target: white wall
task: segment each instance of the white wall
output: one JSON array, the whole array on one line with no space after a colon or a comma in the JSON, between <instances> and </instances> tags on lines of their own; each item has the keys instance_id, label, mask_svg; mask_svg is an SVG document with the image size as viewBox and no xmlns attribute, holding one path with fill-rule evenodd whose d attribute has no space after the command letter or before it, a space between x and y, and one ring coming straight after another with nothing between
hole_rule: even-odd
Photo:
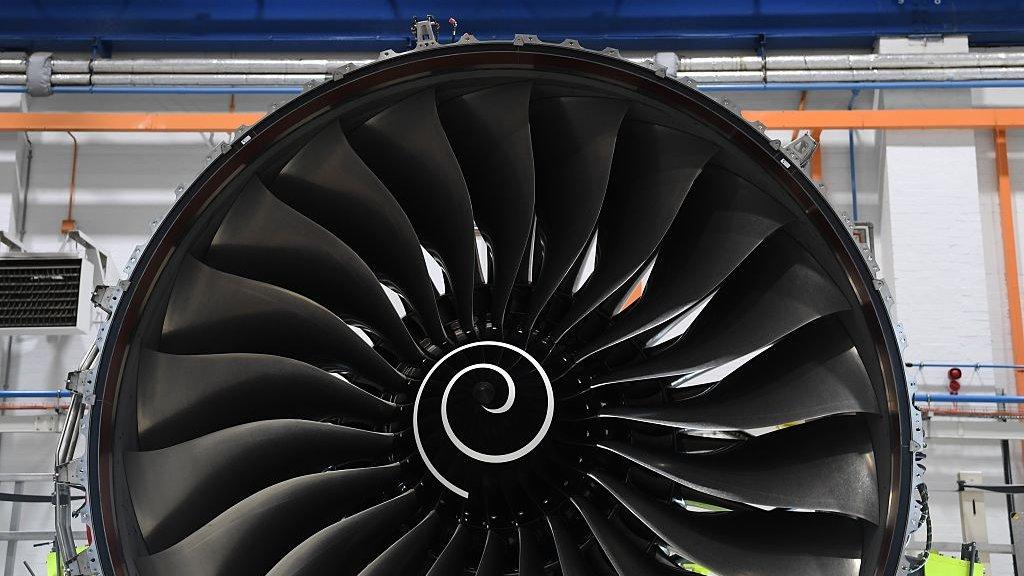
<instances>
[{"instance_id":1,"label":"white wall","mask_svg":"<svg viewBox=\"0 0 1024 576\"><path fill-rule=\"evenodd\" d=\"M931 285L948 287L970 282L956 308L940 303L922 307L907 299L928 292L928 285L896 285L897 306L912 329L910 341L926 343L912 348L907 360L1010 362L992 140L990 132L950 135L964 155L976 158L976 185L953 190L938 177L930 187L901 186L885 173L886 162L898 162L901 174L941 170L931 159L935 146L898 145L899 153L886 155L886 139L873 131L855 132L859 218L874 223L881 258L915 259L916 277L929 277ZM77 135L80 143L75 214L79 226L109 252L118 270L137 244L148 238L150 221L162 216L173 201L176 184L189 181L203 163L212 135L94 133ZM55 250L61 246L58 230L66 209L71 153L70 138L64 133L30 134L33 155L24 242L31 250ZM937 541L960 541L960 527L954 477L959 470L981 470L992 483L1002 483L1001 453L997 442L933 442L928 474ZM9 389L56 388L84 353L88 340L83 337L14 337L10 357L0 347L0 366L10 366ZM31 111L226 111L228 96L169 96L60 95L26 101ZM0 472L51 472L54 435L22 434L0 438ZM829 198L840 212L851 212L850 164L847 131L829 131L822 138L823 174ZM916 195L912 202L901 196L898 226L914 226L923 237L947 239L943 250L927 244L893 254L883 219L885 194L895 199L909 190ZM15 136L0 134L0 227L12 230L11 199L17 187L15 153L25 145ZM1009 140L1020 248L1024 252L1024 155L1024 134L1011 131ZM801 95L793 92L728 94L744 109L795 109ZM992 391L1013 384L1007 374L990 371L975 373L965 368L964 391ZM1024 106L1024 90L984 90L967 96L977 105ZM990 536L994 543L1009 543L1003 498L991 495L988 499ZM976 222L965 227L960 214L939 209L919 210L934 200L930 193L974 204ZM23 505L19 530L51 530L53 518L47 505ZM847 108L849 92L816 92L808 95L808 109ZM20 543L14 575L27 575L21 560L27 560L40 575L46 549ZM238 111L264 111L278 97L239 96L236 103ZM925 386L939 390L945 387L944 370L925 370L916 375ZM937 107L958 105L952 95L935 92L922 96L924 104ZM1013 574L1007 557L993 557L993 575ZM876 106L875 94L863 93L853 102L856 109ZM971 346L953 347L965 326L971 326ZM7 530L10 505L0 505L0 530ZM978 245L978 250L954 251L960 238ZM19 99L0 99L0 107L15 109L23 105ZM29 485L25 492L49 494L47 485ZM789 130L771 133L786 142ZM885 262L890 275L902 267ZM0 563L7 548L0 542ZM1024 480L1024 470L1018 469L1018 481Z\"/></svg>"}]
</instances>

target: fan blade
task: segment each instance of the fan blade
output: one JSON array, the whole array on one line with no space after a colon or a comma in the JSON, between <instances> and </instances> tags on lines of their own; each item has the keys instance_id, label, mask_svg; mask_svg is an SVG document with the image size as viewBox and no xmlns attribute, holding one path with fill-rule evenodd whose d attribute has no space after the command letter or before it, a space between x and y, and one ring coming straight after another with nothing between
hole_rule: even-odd
<instances>
[{"instance_id":1,"label":"fan blade","mask_svg":"<svg viewBox=\"0 0 1024 576\"><path fill-rule=\"evenodd\" d=\"M448 141L438 115L434 90L417 93L387 108L350 133L349 137L353 147L390 190L408 215L425 246L440 255L453 287L460 324L467 333L474 329L472 300L475 282L476 250L472 205L460 167Z\"/></svg>"},{"instance_id":2,"label":"fan blade","mask_svg":"<svg viewBox=\"0 0 1024 576\"><path fill-rule=\"evenodd\" d=\"M127 452L124 459L125 471L140 528L150 550L162 550L176 543L224 510L263 488L293 477L321 470L335 464L387 454L394 444L394 435L302 420L272 420L239 425L171 447L147 452ZM180 474L181 470L190 470L190 474ZM267 461L279 463L267 467Z\"/></svg>"},{"instance_id":3,"label":"fan blade","mask_svg":"<svg viewBox=\"0 0 1024 576\"><path fill-rule=\"evenodd\" d=\"M494 262L491 310L493 323L500 328L511 291L528 243L534 215L534 165L529 118L529 103L531 88L530 83L513 83L484 89L449 100L439 107L441 119L465 176L472 202L476 224L490 244Z\"/></svg>"},{"instance_id":4,"label":"fan blade","mask_svg":"<svg viewBox=\"0 0 1024 576\"><path fill-rule=\"evenodd\" d=\"M400 480L401 467L398 463L380 467L319 473L289 480L265 489L235 505L177 544L162 552L135 560L141 576L222 576L226 574L265 574L277 561L307 538L340 517L356 512L383 500L382 487L393 485Z\"/></svg>"},{"instance_id":5,"label":"fan blade","mask_svg":"<svg viewBox=\"0 0 1024 576\"><path fill-rule=\"evenodd\" d=\"M142 354L137 402L137 412L140 447L149 450L171 446L229 427L250 422L275 418L297 418L314 420L341 415L379 422L392 420L399 413L396 406L348 382L307 364L283 357L254 354L174 355L146 350Z\"/></svg>"},{"instance_id":6,"label":"fan blade","mask_svg":"<svg viewBox=\"0 0 1024 576\"><path fill-rule=\"evenodd\" d=\"M683 336L668 349L646 360L599 378L595 381L596 385L678 375L720 365L766 346L814 320L848 309L849 303L833 281L808 252L787 234L777 234L760 246L757 251L715 295Z\"/></svg>"},{"instance_id":7,"label":"fan blade","mask_svg":"<svg viewBox=\"0 0 1024 576\"><path fill-rule=\"evenodd\" d=\"M476 576L502 576L504 573L503 567L504 545L504 538L499 534L492 530L488 530L481 558L476 571Z\"/></svg>"},{"instance_id":8,"label":"fan blade","mask_svg":"<svg viewBox=\"0 0 1024 576\"><path fill-rule=\"evenodd\" d=\"M736 176L717 167L707 165L695 181L675 220L664 239L641 298L615 318L607 330L577 351L577 357L581 359L666 321L701 300L723 281L768 237L794 216L764 192Z\"/></svg>"},{"instance_id":9,"label":"fan blade","mask_svg":"<svg viewBox=\"0 0 1024 576\"><path fill-rule=\"evenodd\" d=\"M598 443L599 448L622 457L687 487L727 500L763 506L836 512L878 523L878 492L872 444L864 422L856 417L835 416L788 428L748 440L735 448L721 452L686 456L614 441Z\"/></svg>"},{"instance_id":10,"label":"fan blade","mask_svg":"<svg viewBox=\"0 0 1024 576\"><path fill-rule=\"evenodd\" d=\"M833 317L813 322L791 334L732 373L711 389L695 397L666 405L619 407L601 412L599 416L692 429L719 430L749 430L844 413L878 413L877 402L870 379L858 352L841 322Z\"/></svg>"},{"instance_id":11,"label":"fan blade","mask_svg":"<svg viewBox=\"0 0 1024 576\"><path fill-rule=\"evenodd\" d=\"M529 332L543 308L583 251L596 226L609 180L618 131L628 106L620 100L582 97L560 97L534 101L531 111L531 124L536 173L536 213L545 241L545 249L540 274L534 284L524 329Z\"/></svg>"},{"instance_id":12,"label":"fan blade","mask_svg":"<svg viewBox=\"0 0 1024 576\"><path fill-rule=\"evenodd\" d=\"M206 353L251 352L275 354L303 360L344 363L376 384L389 389L403 391L407 389L405 377L400 374L350 329L342 320L311 300L279 287L217 271L188 256L183 263L167 308L163 326L162 351L174 353Z\"/></svg>"},{"instance_id":13,"label":"fan blade","mask_svg":"<svg viewBox=\"0 0 1024 576\"><path fill-rule=\"evenodd\" d=\"M432 510L419 524L403 536L359 573L359 576L390 576L417 573L439 527L439 518L436 511Z\"/></svg>"},{"instance_id":14,"label":"fan blade","mask_svg":"<svg viewBox=\"0 0 1024 576\"><path fill-rule=\"evenodd\" d=\"M433 286L429 277L418 238L408 217L393 196L354 151L337 123L332 122L309 141L283 169L271 188L278 197L337 236L363 258L376 274L391 281L407 298L423 323L424 329L438 346L447 342L438 310Z\"/></svg>"},{"instance_id":15,"label":"fan blade","mask_svg":"<svg viewBox=\"0 0 1024 576\"><path fill-rule=\"evenodd\" d=\"M663 576L683 573L659 564L652 558L636 547L629 537L619 529L589 502L575 495L570 501L578 508L601 548L619 576Z\"/></svg>"},{"instance_id":16,"label":"fan blade","mask_svg":"<svg viewBox=\"0 0 1024 576\"><path fill-rule=\"evenodd\" d=\"M375 276L363 260L341 240L271 194L257 178L253 178L227 214L214 237L205 259L207 264L222 271L282 287L310 298L347 321L354 319L384 337L398 354L409 362L420 361L422 354Z\"/></svg>"},{"instance_id":17,"label":"fan blade","mask_svg":"<svg viewBox=\"0 0 1024 576\"><path fill-rule=\"evenodd\" d=\"M555 341L620 288L653 254L672 224L692 184L705 164L717 150L713 144L684 132L649 123L626 120L620 129L608 187L598 224L597 259L594 272L573 298L571 306L552 332L551 338Z\"/></svg>"},{"instance_id":18,"label":"fan blade","mask_svg":"<svg viewBox=\"0 0 1024 576\"><path fill-rule=\"evenodd\" d=\"M355 575L387 545L387 538L398 531L400 525L414 514L419 505L416 492L410 490L397 497L342 520L320 531L292 550L268 572L266 576L321 576L328 573L342 576Z\"/></svg>"},{"instance_id":19,"label":"fan blade","mask_svg":"<svg viewBox=\"0 0 1024 576\"><path fill-rule=\"evenodd\" d=\"M466 525L460 522L457 526L449 542L428 571L427 576L447 576L460 573L464 570L466 553L470 538L470 533Z\"/></svg>"},{"instance_id":20,"label":"fan blade","mask_svg":"<svg viewBox=\"0 0 1024 576\"><path fill-rule=\"evenodd\" d=\"M720 513L689 513L676 506L652 500L602 472L590 475L662 540L685 557L719 574L742 574L746 576L775 576L781 574L789 576L855 576L859 573L862 550L863 529L858 521L833 515L779 512Z\"/></svg>"},{"instance_id":21,"label":"fan blade","mask_svg":"<svg viewBox=\"0 0 1024 576\"><path fill-rule=\"evenodd\" d=\"M562 522L556 518L548 515L547 520L552 534L559 564L563 576L588 576L589 571L579 549L573 540L572 536Z\"/></svg>"},{"instance_id":22,"label":"fan blade","mask_svg":"<svg viewBox=\"0 0 1024 576\"><path fill-rule=\"evenodd\" d=\"M544 565L541 555L541 551L535 537L523 526L519 526L517 531L519 547L518 576L544 576Z\"/></svg>"}]
</instances>

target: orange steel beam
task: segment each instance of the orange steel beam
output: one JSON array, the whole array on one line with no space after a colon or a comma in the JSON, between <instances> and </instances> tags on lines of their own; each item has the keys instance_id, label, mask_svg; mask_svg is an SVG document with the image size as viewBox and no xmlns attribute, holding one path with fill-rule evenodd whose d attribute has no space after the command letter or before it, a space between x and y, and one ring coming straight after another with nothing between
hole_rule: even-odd
<instances>
[{"instance_id":1,"label":"orange steel beam","mask_svg":"<svg viewBox=\"0 0 1024 576\"><path fill-rule=\"evenodd\" d=\"M253 125L263 117L264 113L88 113L66 112L38 113L29 112L0 113L0 131L60 131L83 132L132 132L143 131L166 132L234 132L240 125Z\"/></svg>"},{"instance_id":2,"label":"orange steel beam","mask_svg":"<svg viewBox=\"0 0 1024 576\"><path fill-rule=\"evenodd\" d=\"M1024 108L994 108L968 109L911 109L889 110L819 110L745 111L742 116L751 121L759 121L772 129L791 129L798 128L817 129L954 129L999 128L1024 128Z\"/></svg>"},{"instance_id":3,"label":"orange steel beam","mask_svg":"<svg viewBox=\"0 0 1024 576\"><path fill-rule=\"evenodd\" d=\"M742 115L750 121L758 120L771 129L806 129L813 130L848 129L929 129L1024 128L1024 108L989 108L985 109L913 109L891 110L816 110L746 111ZM0 131L35 131L126 132L145 131L168 132L232 132L242 125L252 125L263 117L263 113L151 113L9 112L0 114Z\"/></svg>"},{"instance_id":4,"label":"orange steel beam","mask_svg":"<svg viewBox=\"0 0 1024 576\"><path fill-rule=\"evenodd\" d=\"M1006 286L1013 358L1014 364L1024 363L1024 317L1022 317L1022 310L1018 271L1015 228L1013 214L1013 201L1005 129L995 129L994 132L1001 234L1002 238L1005 282ZM1014 370L1017 395L1024 394L1024 370Z\"/></svg>"}]
</instances>

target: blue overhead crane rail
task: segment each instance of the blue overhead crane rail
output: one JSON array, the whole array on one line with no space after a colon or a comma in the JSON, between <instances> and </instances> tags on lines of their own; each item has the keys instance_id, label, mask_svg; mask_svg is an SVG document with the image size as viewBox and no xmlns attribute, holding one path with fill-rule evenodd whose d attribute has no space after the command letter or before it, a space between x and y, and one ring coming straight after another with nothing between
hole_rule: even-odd
<instances>
[{"instance_id":1,"label":"blue overhead crane rail","mask_svg":"<svg viewBox=\"0 0 1024 576\"><path fill-rule=\"evenodd\" d=\"M86 50L103 57L117 51L373 51L402 48L410 44L410 22L427 8L443 22L452 16L459 19L458 33L469 32L482 40L511 38L516 33L533 33L550 42L573 37L589 48L704 50L767 50L823 47L870 49L878 36L933 36L969 33L973 45L1024 45L1024 2L1007 0L887 0L880 2L781 0L699 2L608 0L602 1L558 0L506 2L431 1L361 1L315 0L300 2L277 0L173 0L158 2L91 0L7 0L0 4L0 50ZM441 25L441 37L448 33L447 25Z\"/></svg>"}]
</instances>

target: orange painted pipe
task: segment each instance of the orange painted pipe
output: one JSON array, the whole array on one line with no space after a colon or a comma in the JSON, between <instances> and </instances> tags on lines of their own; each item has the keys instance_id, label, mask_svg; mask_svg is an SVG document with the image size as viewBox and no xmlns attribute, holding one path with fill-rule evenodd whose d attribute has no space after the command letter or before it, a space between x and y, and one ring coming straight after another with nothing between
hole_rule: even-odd
<instances>
[{"instance_id":1,"label":"orange painted pipe","mask_svg":"<svg viewBox=\"0 0 1024 576\"><path fill-rule=\"evenodd\" d=\"M995 129L994 133L1001 233L1003 249L1004 271L1010 326L1013 363L1018 365L1024 363L1024 317L1022 317L1022 310L1018 271L1015 229L1013 215L1013 201L1005 129ZM1014 370L1016 390L1018 395L1024 395L1024 370Z\"/></svg>"},{"instance_id":2,"label":"orange painted pipe","mask_svg":"<svg viewBox=\"0 0 1024 576\"><path fill-rule=\"evenodd\" d=\"M1024 108L989 108L985 109L914 109L892 110L815 110L747 111L742 114L747 120L763 122L770 129L806 129L813 130L848 129L947 129L1024 128ZM8 112L0 114L0 131L46 131L125 132L152 131L159 132L232 132L242 125L253 125L263 117L264 113L145 113Z\"/></svg>"}]
</instances>

